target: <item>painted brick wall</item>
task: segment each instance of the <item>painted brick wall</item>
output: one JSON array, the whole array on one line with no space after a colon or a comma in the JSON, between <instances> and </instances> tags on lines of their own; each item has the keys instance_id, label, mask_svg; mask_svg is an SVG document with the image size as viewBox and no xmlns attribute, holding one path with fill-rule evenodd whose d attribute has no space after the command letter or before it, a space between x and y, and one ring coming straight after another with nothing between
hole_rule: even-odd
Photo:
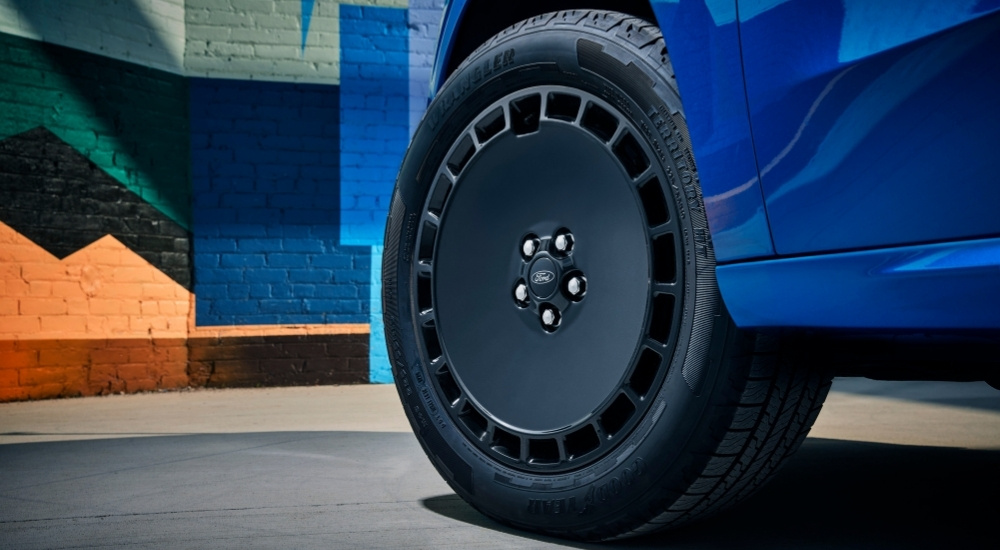
<instances>
[{"instance_id":1,"label":"painted brick wall","mask_svg":"<svg viewBox=\"0 0 1000 550\"><path fill-rule=\"evenodd\" d=\"M342 35L342 68L341 95L342 106L340 159L341 177L340 191L342 210L341 224L343 241L352 244L373 246L381 244L392 190L409 139L409 67L407 11L397 9L341 5L341 22L346 32Z\"/></svg>"},{"instance_id":2,"label":"painted brick wall","mask_svg":"<svg viewBox=\"0 0 1000 550\"><path fill-rule=\"evenodd\" d=\"M7 206L0 245L0 312L10 330L0 336L0 388L17 386L0 400L141 390L187 384L218 386L391 381L381 324L380 287L381 242L389 196L409 137L423 111L442 0L122 0L94 3L87 0L0 0L0 141L0 151L23 161L26 146L40 151L40 167L0 181L0 198ZM21 197L69 194L53 215ZM72 232L48 223L60 218L83 229ZM15 242L39 257L12 256ZM66 351L63 363L53 364L59 341ZM180 72L196 78L179 78L148 66ZM41 257L50 267L22 269ZM177 60L180 42L187 51L182 63ZM170 287L168 303L156 293ZM60 170L75 173L76 180L58 175ZM61 49L37 40L74 47Z\"/></svg>"},{"instance_id":3,"label":"painted brick wall","mask_svg":"<svg viewBox=\"0 0 1000 550\"><path fill-rule=\"evenodd\" d=\"M340 6L345 4L399 8L406 8L407 0L185 0L186 39L185 68L189 75L207 77L340 84L341 41L344 30L340 18Z\"/></svg>"},{"instance_id":4,"label":"painted brick wall","mask_svg":"<svg viewBox=\"0 0 1000 550\"><path fill-rule=\"evenodd\" d=\"M431 73L439 32L444 0L410 0L408 13L409 17L409 87L410 109L410 132L412 136L427 107Z\"/></svg>"},{"instance_id":5,"label":"painted brick wall","mask_svg":"<svg viewBox=\"0 0 1000 550\"><path fill-rule=\"evenodd\" d=\"M176 75L66 48L0 33L0 64L4 68L0 88L0 139L38 127L44 126L130 190L184 227L189 226L190 196L186 158L188 154L187 81Z\"/></svg>"},{"instance_id":6,"label":"painted brick wall","mask_svg":"<svg viewBox=\"0 0 1000 550\"><path fill-rule=\"evenodd\" d=\"M77 0L0 0L0 32L38 40L176 73L182 73L185 42L184 13L184 0L121 0L117 1Z\"/></svg>"},{"instance_id":7,"label":"painted brick wall","mask_svg":"<svg viewBox=\"0 0 1000 550\"><path fill-rule=\"evenodd\" d=\"M321 323L363 323L368 321L370 253L367 249L340 244L339 141L340 100L337 87L274 82L268 83L212 79L191 80L192 170L194 193L195 269L198 325Z\"/></svg>"}]
</instances>

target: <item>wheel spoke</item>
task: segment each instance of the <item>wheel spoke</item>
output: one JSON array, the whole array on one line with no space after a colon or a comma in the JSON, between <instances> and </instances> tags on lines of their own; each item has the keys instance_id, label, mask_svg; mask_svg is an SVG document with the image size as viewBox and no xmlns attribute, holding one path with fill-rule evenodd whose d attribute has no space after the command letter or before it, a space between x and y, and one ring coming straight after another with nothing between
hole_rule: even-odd
<instances>
[{"instance_id":1,"label":"wheel spoke","mask_svg":"<svg viewBox=\"0 0 1000 550\"><path fill-rule=\"evenodd\" d=\"M660 224L654 227L650 228L649 233L652 238L657 238L667 234L676 232L676 224L670 222Z\"/></svg>"},{"instance_id":2,"label":"wheel spoke","mask_svg":"<svg viewBox=\"0 0 1000 550\"><path fill-rule=\"evenodd\" d=\"M670 294L679 297L683 291L683 289L677 282L669 283L665 283L657 282L652 285L652 292L655 294Z\"/></svg>"}]
</instances>

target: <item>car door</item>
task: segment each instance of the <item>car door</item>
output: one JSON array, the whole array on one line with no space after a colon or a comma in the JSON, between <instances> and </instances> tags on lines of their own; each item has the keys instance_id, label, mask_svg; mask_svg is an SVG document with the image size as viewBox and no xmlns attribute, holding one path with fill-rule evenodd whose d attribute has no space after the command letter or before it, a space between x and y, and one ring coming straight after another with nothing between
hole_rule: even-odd
<instances>
[{"instance_id":1,"label":"car door","mask_svg":"<svg viewBox=\"0 0 1000 550\"><path fill-rule=\"evenodd\" d=\"M751 127L768 219L776 252L781 256L977 238L1000 235L1000 92L1000 0L738 0L738 14Z\"/></svg>"}]
</instances>

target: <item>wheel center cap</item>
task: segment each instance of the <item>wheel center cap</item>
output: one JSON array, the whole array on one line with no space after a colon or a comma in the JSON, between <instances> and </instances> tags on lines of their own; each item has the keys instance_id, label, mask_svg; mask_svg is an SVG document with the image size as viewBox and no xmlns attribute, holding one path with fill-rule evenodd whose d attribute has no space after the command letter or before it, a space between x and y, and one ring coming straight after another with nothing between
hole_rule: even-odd
<instances>
[{"instance_id":1,"label":"wheel center cap","mask_svg":"<svg viewBox=\"0 0 1000 550\"><path fill-rule=\"evenodd\" d=\"M529 272L529 286L533 294L539 299L544 300L550 298L556 291L558 287L559 273L559 268L556 263L549 258L545 257L538 257L531 265Z\"/></svg>"}]
</instances>

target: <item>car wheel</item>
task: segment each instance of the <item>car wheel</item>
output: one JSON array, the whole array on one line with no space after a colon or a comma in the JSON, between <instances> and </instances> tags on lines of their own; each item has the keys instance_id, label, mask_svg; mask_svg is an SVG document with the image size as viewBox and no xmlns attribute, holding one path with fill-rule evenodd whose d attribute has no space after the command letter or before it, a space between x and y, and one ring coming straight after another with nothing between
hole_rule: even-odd
<instances>
[{"instance_id":1,"label":"car wheel","mask_svg":"<svg viewBox=\"0 0 1000 550\"><path fill-rule=\"evenodd\" d=\"M450 78L430 106L404 160L390 208L383 262L383 301L386 336L396 385L415 433L435 467L461 497L488 516L520 528L580 539L605 539L679 525L714 512L751 494L798 447L819 411L830 377L805 369L780 349L780 341L736 329L726 312L716 284L714 254L678 91L660 31L645 21L614 13L566 11L537 17L511 27L474 52Z\"/></svg>"}]
</instances>

